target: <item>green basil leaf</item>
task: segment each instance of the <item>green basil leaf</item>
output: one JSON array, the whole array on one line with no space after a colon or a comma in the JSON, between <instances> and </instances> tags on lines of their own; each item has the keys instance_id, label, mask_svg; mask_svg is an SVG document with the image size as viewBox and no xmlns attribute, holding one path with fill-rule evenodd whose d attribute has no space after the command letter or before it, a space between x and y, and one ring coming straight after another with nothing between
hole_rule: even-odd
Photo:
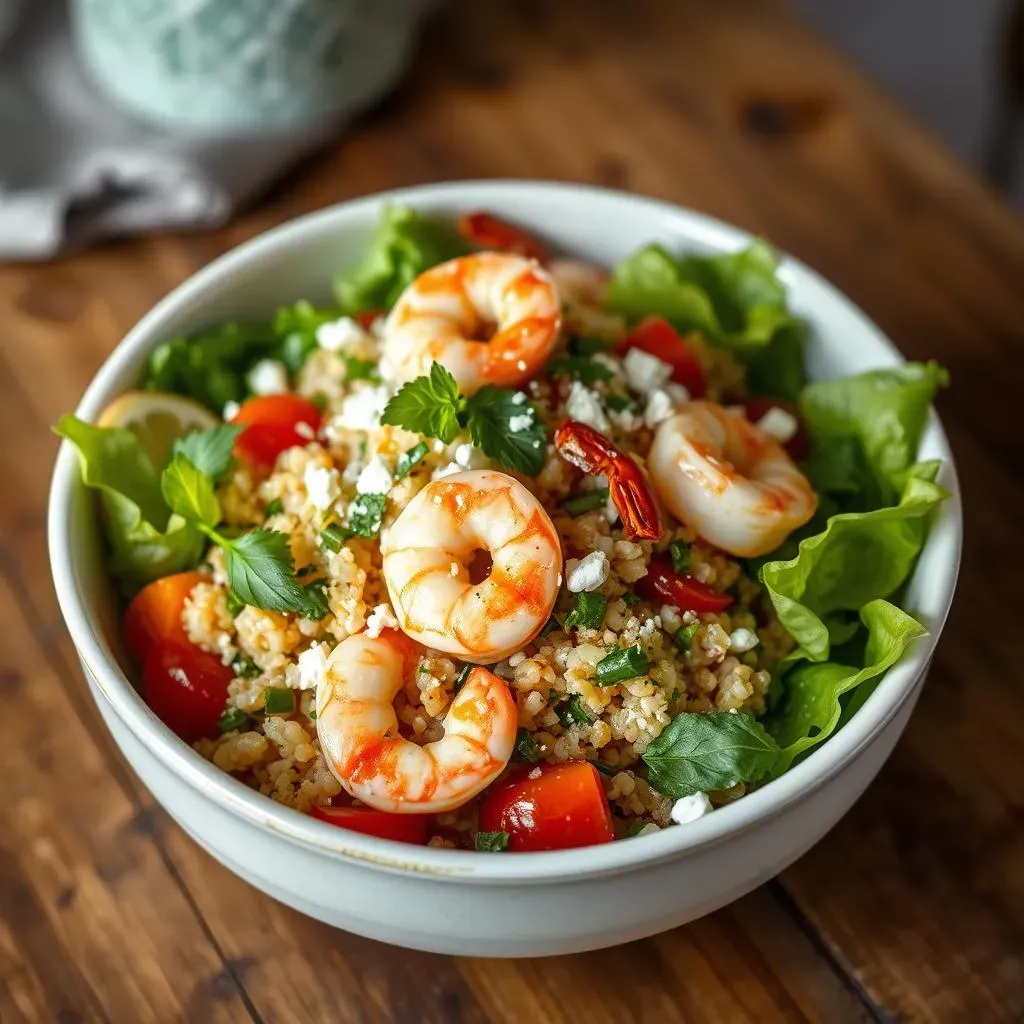
<instances>
[{"instance_id":1,"label":"green basil leaf","mask_svg":"<svg viewBox=\"0 0 1024 1024\"><path fill-rule=\"evenodd\" d=\"M175 440L173 447L173 454L183 456L197 469L215 482L221 478L231 464L234 443L243 428L235 425L223 425L210 429L193 432Z\"/></svg>"},{"instance_id":2,"label":"green basil leaf","mask_svg":"<svg viewBox=\"0 0 1024 1024\"><path fill-rule=\"evenodd\" d=\"M294 576L294 567L288 535L277 531L261 529L252 531L230 541L222 540L226 558L226 567L230 588L237 599L248 605L267 610L315 615L319 609L306 591Z\"/></svg>"},{"instance_id":3,"label":"green basil leaf","mask_svg":"<svg viewBox=\"0 0 1024 1024\"><path fill-rule=\"evenodd\" d=\"M161 476L161 485L163 496L172 511L189 520L212 527L220 520L220 508L211 479L195 466L183 454L176 454Z\"/></svg>"}]
</instances>

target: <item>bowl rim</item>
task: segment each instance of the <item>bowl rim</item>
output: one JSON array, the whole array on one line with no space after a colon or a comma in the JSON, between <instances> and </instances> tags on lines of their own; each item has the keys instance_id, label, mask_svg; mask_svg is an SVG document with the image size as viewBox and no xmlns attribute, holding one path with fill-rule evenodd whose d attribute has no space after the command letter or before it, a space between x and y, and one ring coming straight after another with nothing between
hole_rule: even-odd
<instances>
[{"instance_id":1,"label":"bowl rim","mask_svg":"<svg viewBox=\"0 0 1024 1024\"><path fill-rule=\"evenodd\" d=\"M169 772L230 813L328 857L401 874L481 883L550 882L619 872L683 856L699 848L737 837L828 783L863 751L917 692L946 620L954 593L962 545L962 509L955 464L941 423L932 409L924 437L943 459L943 483L952 496L942 505L921 558L937 563L931 630L885 677L863 706L842 729L779 778L683 828L668 828L641 838L643 844L623 841L583 848L500 857L480 853L412 846L344 830L272 801L207 761L178 738L149 710L101 636L90 625L71 536L71 497L80 484L77 454L68 442L61 443L53 472L48 509L48 543L57 600L83 667L118 718ZM371 194L311 212L251 238L207 264L161 299L127 334L95 373L75 412L92 421L107 402L125 388L123 381L141 355L160 341L160 322L197 302L265 254L302 246L307 237L329 230L345 230L346 222L374 212L385 203L512 206L518 197L574 197L594 204L611 202L645 208L686 239L722 250L748 245L753 236L738 227L667 201L611 189L560 182L498 179L419 185ZM904 358L885 334L847 297L808 266L781 251L783 279L803 276L899 362Z\"/></svg>"}]
</instances>

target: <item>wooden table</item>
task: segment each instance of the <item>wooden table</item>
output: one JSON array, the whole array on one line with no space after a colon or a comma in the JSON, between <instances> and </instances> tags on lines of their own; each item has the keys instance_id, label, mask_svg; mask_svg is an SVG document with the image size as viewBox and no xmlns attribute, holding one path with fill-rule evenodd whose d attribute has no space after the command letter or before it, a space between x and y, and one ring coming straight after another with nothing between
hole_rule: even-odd
<instances>
[{"instance_id":1,"label":"wooden table","mask_svg":"<svg viewBox=\"0 0 1024 1024\"><path fill-rule=\"evenodd\" d=\"M0 886L0 1018L4 1021L694 1021L1007 1021L1024 1019L1024 780L1020 755L1024 718L1020 641L1022 545L1024 229L993 195L849 67L775 7L750 0L483 3L461 0L434 25L403 93L290 179L260 206L222 230L113 244L49 265L0 268L0 665L5 711ZM114 750L85 689L52 595L42 517L55 444L47 426L73 405L100 362L144 310L203 263L241 241L298 213L373 190L425 180L496 175L570 179L625 187L698 207L762 233L822 271L873 315L909 357L937 357L952 370L954 385L940 400L966 493L968 531L959 598L915 718L883 774L834 832L781 877L725 910L676 931L614 950L541 961L480 961L407 952L339 933L279 906L219 867L166 817Z\"/></svg>"}]
</instances>

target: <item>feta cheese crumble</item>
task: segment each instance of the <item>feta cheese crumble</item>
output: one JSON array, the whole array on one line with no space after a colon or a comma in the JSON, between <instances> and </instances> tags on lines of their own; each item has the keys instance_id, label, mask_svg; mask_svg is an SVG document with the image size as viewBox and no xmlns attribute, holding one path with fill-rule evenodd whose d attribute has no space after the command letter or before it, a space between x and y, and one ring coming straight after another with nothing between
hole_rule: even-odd
<instances>
[{"instance_id":1,"label":"feta cheese crumble","mask_svg":"<svg viewBox=\"0 0 1024 1024\"><path fill-rule=\"evenodd\" d=\"M635 391L646 392L664 385L671 377L673 371L671 365L638 348L632 348L625 355L623 365L629 386Z\"/></svg>"},{"instance_id":2,"label":"feta cheese crumble","mask_svg":"<svg viewBox=\"0 0 1024 1024\"><path fill-rule=\"evenodd\" d=\"M339 495L338 476L337 471L310 463L306 466L303 476L303 481L310 501L319 511L327 511Z\"/></svg>"},{"instance_id":3,"label":"feta cheese crumble","mask_svg":"<svg viewBox=\"0 0 1024 1024\"><path fill-rule=\"evenodd\" d=\"M589 553L581 559L571 559L566 562L566 574L568 590L573 593L596 590L605 582L609 575L610 567L607 555L602 551L597 550Z\"/></svg>"},{"instance_id":4,"label":"feta cheese crumble","mask_svg":"<svg viewBox=\"0 0 1024 1024\"><path fill-rule=\"evenodd\" d=\"M225 403L222 412L222 418L225 422L229 422L233 420L240 410L240 403L230 400Z\"/></svg>"},{"instance_id":5,"label":"feta cheese crumble","mask_svg":"<svg viewBox=\"0 0 1024 1024\"><path fill-rule=\"evenodd\" d=\"M372 431L380 427L380 418L389 398L388 389L383 386L371 386L358 389L344 399L338 414L331 421L332 428L350 430Z\"/></svg>"},{"instance_id":6,"label":"feta cheese crumble","mask_svg":"<svg viewBox=\"0 0 1024 1024\"><path fill-rule=\"evenodd\" d=\"M250 371L247 377L249 387L255 395L262 396L280 394L289 391L289 385L287 371L283 363L277 360L265 359L257 362Z\"/></svg>"},{"instance_id":7,"label":"feta cheese crumble","mask_svg":"<svg viewBox=\"0 0 1024 1024\"><path fill-rule=\"evenodd\" d=\"M647 427L653 428L673 414L675 406L672 399L666 391L656 387L649 394L644 414L644 422Z\"/></svg>"},{"instance_id":8,"label":"feta cheese crumble","mask_svg":"<svg viewBox=\"0 0 1024 1024\"><path fill-rule=\"evenodd\" d=\"M325 671L327 660L326 646L315 642L312 646L298 655L299 683L299 690L315 690Z\"/></svg>"},{"instance_id":9,"label":"feta cheese crumble","mask_svg":"<svg viewBox=\"0 0 1024 1024\"><path fill-rule=\"evenodd\" d=\"M378 638L383 630L388 628L399 629L399 623L389 604L382 604L376 606L367 618L366 627L366 634L372 638Z\"/></svg>"},{"instance_id":10,"label":"feta cheese crumble","mask_svg":"<svg viewBox=\"0 0 1024 1024\"><path fill-rule=\"evenodd\" d=\"M517 415L509 417L508 424L510 432L515 433L519 433L528 430L533 422L533 416L529 412Z\"/></svg>"},{"instance_id":11,"label":"feta cheese crumble","mask_svg":"<svg viewBox=\"0 0 1024 1024\"><path fill-rule=\"evenodd\" d=\"M566 411L569 417L584 423L600 431L607 431L610 425L597 395L578 381L573 381L566 404Z\"/></svg>"},{"instance_id":12,"label":"feta cheese crumble","mask_svg":"<svg viewBox=\"0 0 1024 1024\"><path fill-rule=\"evenodd\" d=\"M703 792L698 792L691 795L678 799L674 804L670 812L671 820L678 824L686 824L694 821L708 813L713 809L707 794Z\"/></svg>"},{"instance_id":13,"label":"feta cheese crumble","mask_svg":"<svg viewBox=\"0 0 1024 1024\"><path fill-rule=\"evenodd\" d=\"M334 352L343 350L349 346L363 342L366 336L365 332L356 321L349 317L342 317L335 321L322 324L317 328L315 334L318 345L323 349Z\"/></svg>"},{"instance_id":14,"label":"feta cheese crumble","mask_svg":"<svg viewBox=\"0 0 1024 1024\"><path fill-rule=\"evenodd\" d=\"M390 491L392 484L392 474L384 460L380 455L374 455L369 462L361 471L356 482L356 492L363 494L384 494Z\"/></svg>"},{"instance_id":15,"label":"feta cheese crumble","mask_svg":"<svg viewBox=\"0 0 1024 1024\"><path fill-rule=\"evenodd\" d=\"M736 653L744 653L757 647L760 641L758 635L752 630L745 628L736 628L729 636L729 645L731 650Z\"/></svg>"},{"instance_id":16,"label":"feta cheese crumble","mask_svg":"<svg viewBox=\"0 0 1024 1024\"><path fill-rule=\"evenodd\" d=\"M778 407L771 407L755 425L761 430L782 444L791 440L796 434L799 428L798 420L786 410Z\"/></svg>"}]
</instances>

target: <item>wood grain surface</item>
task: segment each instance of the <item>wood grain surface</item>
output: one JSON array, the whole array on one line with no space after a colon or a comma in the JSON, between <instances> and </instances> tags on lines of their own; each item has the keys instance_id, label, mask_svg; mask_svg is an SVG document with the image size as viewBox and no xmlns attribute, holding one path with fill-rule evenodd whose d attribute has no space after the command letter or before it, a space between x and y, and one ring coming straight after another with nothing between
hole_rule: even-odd
<instances>
[{"instance_id":1,"label":"wood grain surface","mask_svg":"<svg viewBox=\"0 0 1024 1024\"><path fill-rule=\"evenodd\" d=\"M488 3L460 0L437 17L403 91L223 230L113 243L49 265L0 267L0 678L6 722L0 756L5 778L0 846L0 1021L411 1021L532 1022L1018 1021L1024 1019L1024 700L1019 629L1024 452L1020 397L1024 392L1024 228L998 200L849 66L773 5L746 0L657 0ZM500 176L568 179L612 185L680 201L759 232L820 270L858 301L912 358L938 358L952 370L954 385L939 402L960 465L968 531L958 600L917 712L891 761L857 806L825 840L781 877L715 915L661 936L612 950L540 961L485 961L405 952L331 930L270 901L214 863L168 819L119 758L88 696L53 598L43 535L46 489L56 445L47 427L75 403L94 370L142 313L203 263L246 238L301 212L377 189L430 180Z\"/></svg>"}]
</instances>

